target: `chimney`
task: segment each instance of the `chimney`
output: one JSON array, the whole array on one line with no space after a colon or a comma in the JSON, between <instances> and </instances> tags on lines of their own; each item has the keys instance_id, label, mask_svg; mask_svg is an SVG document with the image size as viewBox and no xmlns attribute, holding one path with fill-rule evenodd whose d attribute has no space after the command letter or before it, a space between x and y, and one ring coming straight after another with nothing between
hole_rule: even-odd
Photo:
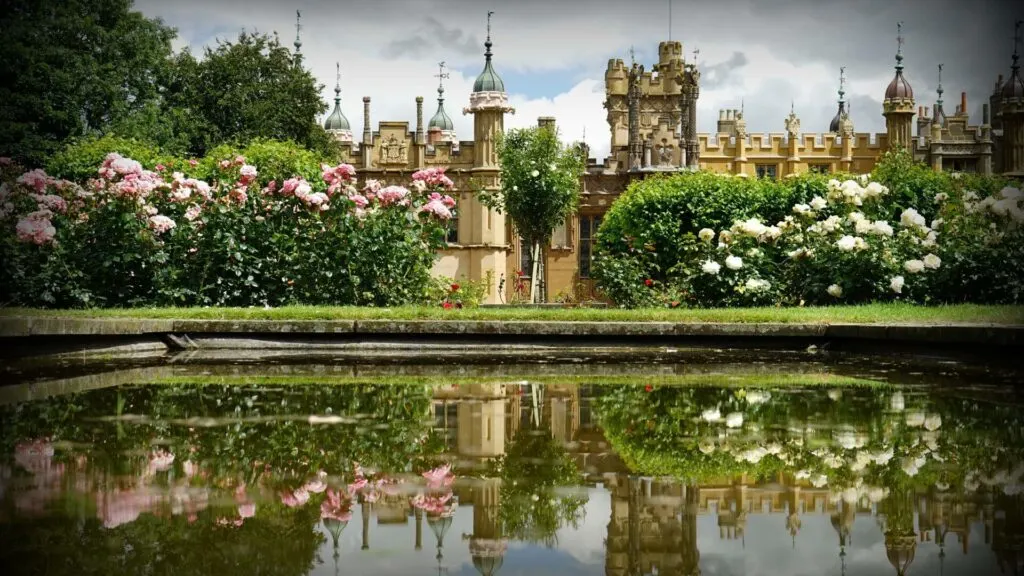
<instances>
[{"instance_id":1,"label":"chimney","mask_svg":"<svg viewBox=\"0 0 1024 576\"><path fill-rule=\"evenodd\" d=\"M937 119L938 117L938 104L936 103L937 104L933 104L932 117Z\"/></svg>"},{"instance_id":2,"label":"chimney","mask_svg":"<svg viewBox=\"0 0 1024 576\"><path fill-rule=\"evenodd\" d=\"M538 127L547 128L555 130L556 126L555 124L556 118L548 116L544 116L542 117L538 117Z\"/></svg>"},{"instance_id":3,"label":"chimney","mask_svg":"<svg viewBox=\"0 0 1024 576\"><path fill-rule=\"evenodd\" d=\"M720 109L719 120L721 121L726 119L726 110L724 109Z\"/></svg>"},{"instance_id":4,"label":"chimney","mask_svg":"<svg viewBox=\"0 0 1024 576\"><path fill-rule=\"evenodd\" d=\"M961 94L961 103L960 107L962 115L967 115L967 95L964 90Z\"/></svg>"},{"instance_id":5,"label":"chimney","mask_svg":"<svg viewBox=\"0 0 1024 576\"><path fill-rule=\"evenodd\" d=\"M424 98L421 96L417 96L415 100L416 102L416 133L415 140L416 144L424 144L423 114L423 104Z\"/></svg>"},{"instance_id":6,"label":"chimney","mask_svg":"<svg viewBox=\"0 0 1024 576\"><path fill-rule=\"evenodd\" d=\"M370 121L370 102L371 100L369 96L363 96L364 110L364 121L363 140L363 144L372 145L372 133Z\"/></svg>"},{"instance_id":7,"label":"chimney","mask_svg":"<svg viewBox=\"0 0 1024 576\"><path fill-rule=\"evenodd\" d=\"M990 124L990 112L988 103L983 103L982 111L983 115L982 124L986 126Z\"/></svg>"}]
</instances>

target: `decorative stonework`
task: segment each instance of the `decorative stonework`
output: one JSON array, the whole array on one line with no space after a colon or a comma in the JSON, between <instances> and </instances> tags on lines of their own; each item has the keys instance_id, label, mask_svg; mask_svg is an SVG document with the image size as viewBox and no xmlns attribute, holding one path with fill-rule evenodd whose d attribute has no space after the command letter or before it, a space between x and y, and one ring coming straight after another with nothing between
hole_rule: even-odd
<instances>
[{"instance_id":1,"label":"decorative stonework","mask_svg":"<svg viewBox=\"0 0 1024 576\"><path fill-rule=\"evenodd\" d=\"M463 109L463 114L469 114L479 110L500 110L503 112L514 114L516 109L508 105L507 93L494 91L492 92L475 92L470 95L470 106Z\"/></svg>"},{"instance_id":2,"label":"decorative stonework","mask_svg":"<svg viewBox=\"0 0 1024 576\"><path fill-rule=\"evenodd\" d=\"M380 151L379 164L384 165L392 165L399 164L404 165L408 163L408 148L404 140L400 140L392 133L389 137L383 138L379 145Z\"/></svg>"}]
</instances>

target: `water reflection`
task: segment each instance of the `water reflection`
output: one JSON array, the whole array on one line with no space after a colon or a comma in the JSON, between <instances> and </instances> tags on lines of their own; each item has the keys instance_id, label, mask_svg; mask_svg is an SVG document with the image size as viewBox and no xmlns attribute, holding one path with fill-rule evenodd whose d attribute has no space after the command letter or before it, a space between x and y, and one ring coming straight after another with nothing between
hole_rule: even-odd
<instances>
[{"instance_id":1,"label":"water reflection","mask_svg":"<svg viewBox=\"0 0 1024 576\"><path fill-rule=\"evenodd\" d=\"M0 558L17 573L492 574L861 574L1019 574L1024 544L1022 429L1016 405L994 403L951 389L796 386L756 388L654 385L638 383L595 386L485 382L442 386L388 384L227 386L186 384L119 386L3 407L3 465L0 469Z\"/></svg>"}]
</instances>

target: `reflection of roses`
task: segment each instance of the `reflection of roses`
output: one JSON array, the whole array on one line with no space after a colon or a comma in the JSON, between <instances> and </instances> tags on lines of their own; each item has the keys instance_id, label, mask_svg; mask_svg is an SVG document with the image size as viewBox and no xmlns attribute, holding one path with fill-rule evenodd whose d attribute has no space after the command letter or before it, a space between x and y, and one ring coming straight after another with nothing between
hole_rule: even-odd
<instances>
[{"instance_id":1,"label":"reflection of roses","mask_svg":"<svg viewBox=\"0 0 1024 576\"><path fill-rule=\"evenodd\" d=\"M343 497L343 493L329 488L326 492L325 498L321 505L321 517L324 519L335 519L342 522L346 522L350 520L352 515L352 500L346 497Z\"/></svg>"},{"instance_id":2,"label":"reflection of roses","mask_svg":"<svg viewBox=\"0 0 1024 576\"><path fill-rule=\"evenodd\" d=\"M306 503L309 499L309 492L304 488L299 488L291 492L282 492L280 496L282 503L289 507L297 507Z\"/></svg>"},{"instance_id":3,"label":"reflection of roses","mask_svg":"<svg viewBox=\"0 0 1024 576\"><path fill-rule=\"evenodd\" d=\"M413 506L424 511L429 515L434 516L451 516L454 512L456 506L452 499L453 494L449 491L444 493L429 495L419 494L411 500Z\"/></svg>"}]
</instances>

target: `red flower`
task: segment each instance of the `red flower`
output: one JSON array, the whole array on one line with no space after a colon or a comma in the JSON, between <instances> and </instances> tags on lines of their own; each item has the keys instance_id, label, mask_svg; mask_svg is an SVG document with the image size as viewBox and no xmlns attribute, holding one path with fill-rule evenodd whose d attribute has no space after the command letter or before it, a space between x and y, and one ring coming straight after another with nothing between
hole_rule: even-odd
<instances>
[{"instance_id":1,"label":"red flower","mask_svg":"<svg viewBox=\"0 0 1024 576\"><path fill-rule=\"evenodd\" d=\"M645 385L645 390L646 392L650 392L653 390L653 386L649 384Z\"/></svg>"},{"instance_id":2,"label":"red flower","mask_svg":"<svg viewBox=\"0 0 1024 576\"><path fill-rule=\"evenodd\" d=\"M649 287L653 285L653 280L648 278L644 282L647 287Z\"/></svg>"},{"instance_id":3,"label":"red flower","mask_svg":"<svg viewBox=\"0 0 1024 576\"><path fill-rule=\"evenodd\" d=\"M452 306L451 302L445 301L443 304L443 308L446 309L451 309L452 307Z\"/></svg>"},{"instance_id":4,"label":"red flower","mask_svg":"<svg viewBox=\"0 0 1024 576\"><path fill-rule=\"evenodd\" d=\"M452 292L454 292L458 291L460 287L459 284L451 284L450 288Z\"/></svg>"},{"instance_id":5,"label":"red flower","mask_svg":"<svg viewBox=\"0 0 1024 576\"><path fill-rule=\"evenodd\" d=\"M671 303L671 307L673 308L678 307L679 303L680 305L679 301L672 301Z\"/></svg>"}]
</instances>

